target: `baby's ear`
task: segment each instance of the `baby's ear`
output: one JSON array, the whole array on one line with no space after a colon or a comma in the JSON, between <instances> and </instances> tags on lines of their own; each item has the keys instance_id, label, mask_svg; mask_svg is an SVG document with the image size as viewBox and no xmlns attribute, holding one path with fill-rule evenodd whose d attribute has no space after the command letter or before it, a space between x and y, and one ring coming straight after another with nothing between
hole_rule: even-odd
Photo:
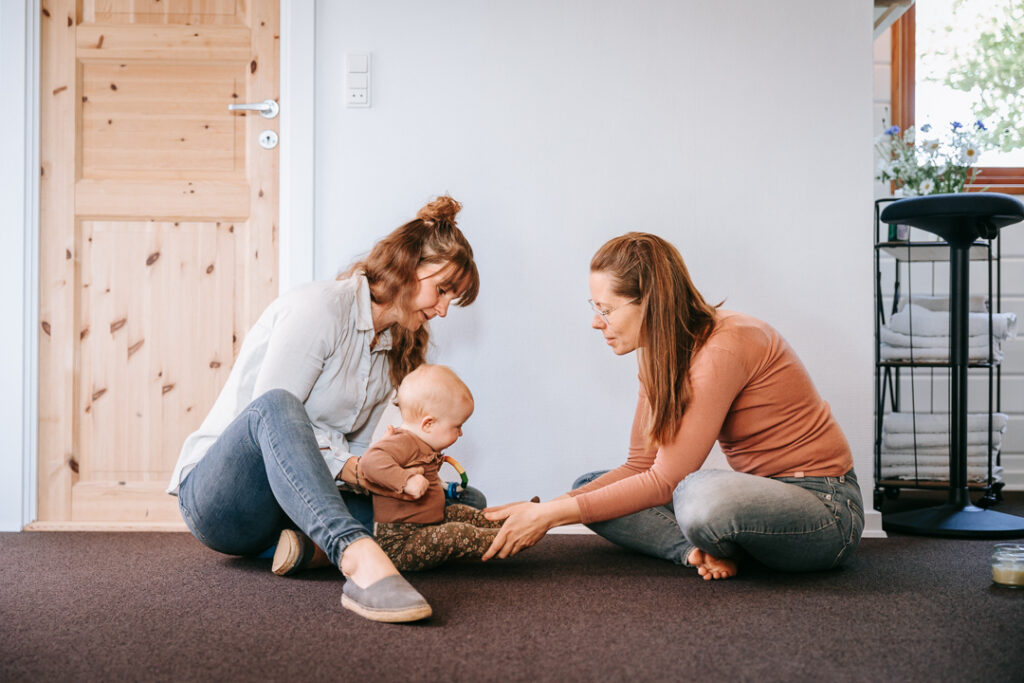
<instances>
[{"instance_id":1,"label":"baby's ear","mask_svg":"<svg viewBox=\"0 0 1024 683\"><path fill-rule=\"evenodd\" d=\"M433 416L427 415L421 419L420 428L424 433L429 433L436 421Z\"/></svg>"}]
</instances>

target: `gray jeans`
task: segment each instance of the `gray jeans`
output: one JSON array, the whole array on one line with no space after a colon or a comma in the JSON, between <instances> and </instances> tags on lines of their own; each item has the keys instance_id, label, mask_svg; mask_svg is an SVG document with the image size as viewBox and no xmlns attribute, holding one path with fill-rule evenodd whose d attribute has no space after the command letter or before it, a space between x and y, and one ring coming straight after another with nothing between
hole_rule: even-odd
<instances>
[{"instance_id":1,"label":"gray jeans","mask_svg":"<svg viewBox=\"0 0 1024 683\"><path fill-rule=\"evenodd\" d=\"M716 557L737 559L752 558L770 568L785 571L815 571L839 566L853 553L859 543L864 523L863 507L859 485L852 469L844 475L836 477L769 478L731 471L701 470L690 474L675 489L672 503L644 510L618 518L588 525L595 532L620 546L684 565L691 551L698 548ZM573 487L580 487L604 473L593 472L578 478Z\"/></svg>"}]
</instances>

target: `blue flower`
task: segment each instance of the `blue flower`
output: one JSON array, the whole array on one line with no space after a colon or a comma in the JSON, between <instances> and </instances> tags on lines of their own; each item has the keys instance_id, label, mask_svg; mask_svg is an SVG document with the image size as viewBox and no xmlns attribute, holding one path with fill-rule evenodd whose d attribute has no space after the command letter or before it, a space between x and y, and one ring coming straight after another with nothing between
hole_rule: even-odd
<instances>
[{"instance_id":1,"label":"blue flower","mask_svg":"<svg viewBox=\"0 0 1024 683\"><path fill-rule=\"evenodd\" d=\"M952 121L951 126L954 131L959 129L963 127L962 123L958 121Z\"/></svg>"},{"instance_id":2,"label":"blue flower","mask_svg":"<svg viewBox=\"0 0 1024 683\"><path fill-rule=\"evenodd\" d=\"M897 134L900 130L899 126L894 125L884 131L884 134L891 136Z\"/></svg>"},{"instance_id":3,"label":"blue flower","mask_svg":"<svg viewBox=\"0 0 1024 683\"><path fill-rule=\"evenodd\" d=\"M927 123L922 126L921 126L920 130L925 133L926 133L930 132L932 127L930 123Z\"/></svg>"},{"instance_id":4,"label":"blue flower","mask_svg":"<svg viewBox=\"0 0 1024 683\"><path fill-rule=\"evenodd\" d=\"M975 124L978 129L984 131L988 130L981 120L977 120Z\"/></svg>"}]
</instances>

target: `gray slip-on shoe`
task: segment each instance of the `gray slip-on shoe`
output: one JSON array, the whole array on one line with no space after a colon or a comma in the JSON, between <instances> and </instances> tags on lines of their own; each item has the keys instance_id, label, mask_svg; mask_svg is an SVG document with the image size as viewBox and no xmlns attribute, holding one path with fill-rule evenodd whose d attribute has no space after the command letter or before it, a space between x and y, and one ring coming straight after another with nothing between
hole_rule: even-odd
<instances>
[{"instance_id":1,"label":"gray slip-on shoe","mask_svg":"<svg viewBox=\"0 0 1024 683\"><path fill-rule=\"evenodd\" d=\"M425 599L401 575L392 575L382 579L365 588L361 588L350 579L345 582L341 602L344 607L370 620L391 623L415 621L431 617L432 609Z\"/></svg>"}]
</instances>

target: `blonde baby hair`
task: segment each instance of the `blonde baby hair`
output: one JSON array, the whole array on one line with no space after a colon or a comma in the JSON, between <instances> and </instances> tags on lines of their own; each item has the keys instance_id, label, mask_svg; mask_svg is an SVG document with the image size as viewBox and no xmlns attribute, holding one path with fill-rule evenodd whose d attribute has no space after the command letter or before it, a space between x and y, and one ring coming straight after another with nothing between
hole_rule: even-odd
<instances>
[{"instance_id":1,"label":"blonde baby hair","mask_svg":"<svg viewBox=\"0 0 1024 683\"><path fill-rule=\"evenodd\" d=\"M403 420L414 421L428 415L436 417L446 414L460 404L468 404L471 408L473 404L473 396L469 389L452 369L444 365L422 364L405 376L398 390L395 402L401 412Z\"/></svg>"}]
</instances>

